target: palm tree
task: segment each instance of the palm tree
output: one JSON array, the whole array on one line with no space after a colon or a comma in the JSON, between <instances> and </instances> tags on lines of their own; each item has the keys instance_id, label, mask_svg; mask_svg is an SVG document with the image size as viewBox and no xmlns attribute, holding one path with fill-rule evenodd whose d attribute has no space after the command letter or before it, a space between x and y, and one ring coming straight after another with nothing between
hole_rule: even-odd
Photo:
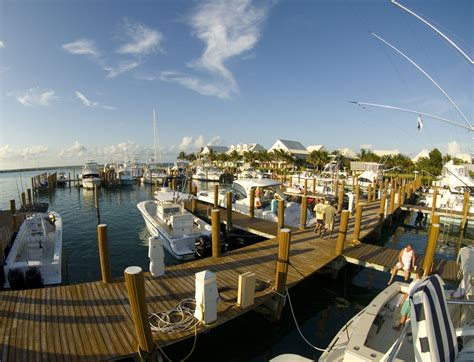
<instances>
[{"instance_id":1,"label":"palm tree","mask_svg":"<svg viewBox=\"0 0 474 362\"><path fill-rule=\"evenodd\" d=\"M312 165L318 169L322 169L329 161L329 155L327 151L320 150L318 151L312 151L308 157L307 162Z\"/></svg>"},{"instance_id":2,"label":"palm tree","mask_svg":"<svg viewBox=\"0 0 474 362\"><path fill-rule=\"evenodd\" d=\"M178 154L177 159L178 160L185 160L186 158L186 153L183 151L182 151Z\"/></svg>"}]
</instances>

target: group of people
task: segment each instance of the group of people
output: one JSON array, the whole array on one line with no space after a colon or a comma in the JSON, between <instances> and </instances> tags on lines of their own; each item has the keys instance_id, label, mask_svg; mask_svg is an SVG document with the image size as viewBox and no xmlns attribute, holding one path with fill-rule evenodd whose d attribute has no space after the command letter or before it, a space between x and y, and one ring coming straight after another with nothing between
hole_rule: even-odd
<instances>
[{"instance_id":1,"label":"group of people","mask_svg":"<svg viewBox=\"0 0 474 362\"><path fill-rule=\"evenodd\" d=\"M337 211L333 204L328 201L329 200L319 199L316 204L313 211L316 213L316 218L317 222L315 228L315 232L319 237L324 238L327 231L329 232L330 238L332 238L333 231L334 227L334 222L337 212Z\"/></svg>"}]
</instances>

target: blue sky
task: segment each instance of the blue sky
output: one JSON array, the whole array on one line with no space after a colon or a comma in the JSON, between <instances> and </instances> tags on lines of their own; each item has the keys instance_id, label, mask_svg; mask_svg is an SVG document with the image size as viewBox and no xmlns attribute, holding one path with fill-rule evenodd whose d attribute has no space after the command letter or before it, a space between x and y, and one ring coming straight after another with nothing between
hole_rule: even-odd
<instances>
[{"instance_id":1,"label":"blue sky","mask_svg":"<svg viewBox=\"0 0 474 362\"><path fill-rule=\"evenodd\" d=\"M456 102L469 120L473 120L473 65L419 21L387 0L291 1L72 1L42 1L0 0L0 168L69 164L78 164L91 157L101 162L135 154L143 159L153 146L152 109L157 109L159 139L164 160L173 160L180 150L190 152L207 143L226 145L257 142L269 148L277 138L299 140L305 145L324 144L329 150L347 146L358 152L362 144L377 149L396 149L414 155L422 149L440 148L445 152L472 152L472 135L460 128L425 119L422 132L416 131L416 115L372 108L364 109L347 102L354 100L399 106L437 115L460 123L464 122L440 91L412 65L368 32L373 31L406 53L439 83ZM432 22L473 57L474 2L467 0L437 0L423 1L405 0L399 2Z\"/></svg>"}]
</instances>

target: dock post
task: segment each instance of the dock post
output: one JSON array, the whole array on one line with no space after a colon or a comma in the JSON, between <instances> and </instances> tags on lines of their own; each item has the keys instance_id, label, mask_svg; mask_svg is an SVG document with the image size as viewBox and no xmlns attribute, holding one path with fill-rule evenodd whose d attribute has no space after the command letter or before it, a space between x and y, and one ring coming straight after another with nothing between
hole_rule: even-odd
<instances>
[{"instance_id":1,"label":"dock post","mask_svg":"<svg viewBox=\"0 0 474 362\"><path fill-rule=\"evenodd\" d=\"M302 196L301 205L300 220L300 224L299 226L300 230L305 230L306 226L307 218L307 205L308 197L306 196Z\"/></svg>"},{"instance_id":2,"label":"dock post","mask_svg":"<svg viewBox=\"0 0 474 362\"><path fill-rule=\"evenodd\" d=\"M435 215L434 214L436 210L437 195L438 191L437 193L437 189L435 186L433 194L433 200L431 212L431 215Z\"/></svg>"},{"instance_id":3,"label":"dock post","mask_svg":"<svg viewBox=\"0 0 474 362\"><path fill-rule=\"evenodd\" d=\"M390 214L393 214L395 210L395 191L392 187L390 194Z\"/></svg>"},{"instance_id":4,"label":"dock post","mask_svg":"<svg viewBox=\"0 0 474 362\"><path fill-rule=\"evenodd\" d=\"M192 194L193 185L192 183L192 179L188 179L188 194Z\"/></svg>"},{"instance_id":5,"label":"dock post","mask_svg":"<svg viewBox=\"0 0 474 362\"><path fill-rule=\"evenodd\" d=\"M217 184L218 185L214 185L214 208L218 208L219 207L218 203L219 189L219 185Z\"/></svg>"},{"instance_id":6,"label":"dock post","mask_svg":"<svg viewBox=\"0 0 474 362\"><path fill-rule=\"evenodd\" d=\"M250 218L254 218L255 202L255 190L253 187L250 191L250 198L249 213Z\"/></svg>"},{"instance_id":7,"label":"dock post","mask_svg":"<svg viewBox=\"0 0 474 362\"><path fill-rule=\"evenodd\" d=\"M439 233L440 224L432 224L431 226L428 240L425 253L425 257L423 263L424 276L427 276L431 274L431 270L433 265L434 256L437 244Z\"/></svg>"},{"instance_id":8,"label":"dock post","mask_svg":"<svg viewBox=\"0 0 474 362\"><path fill-rule=\"evenodd\" d=\"M333 191L334 196L337 197L339 192L339 178L338 175L334 182L334 186Z\"/></svg>"},{"instance_id":9,"label":"dock post","mask_svg":"<svg viewBox=\"0 0 474 362\"><path fill-rule=\"evenodd\" d=\"M276 308L275 315L276 319L279 319L283 308L284 298L283 296L285 292L288 270L290 251L290 243L291 231L286 228L280 229L279 240L278 257L277 261L276 270L275 285L274 289L278 294L278 300Z\"/></svg>"},{"instance_id":10,"label":"dock post","mask_svg":"<svg viewBox=\"0 0 474 362\"><path fill-rule=\"evenodd\" d=\"M197 196L197 187L198 186L194 185L192 191L193 196Z\"/></svg>"},{"instance_id":11,"label":"dock post","mask_svg":"<svg viewBox=\"0 0 474 362\"><path fill-rule=\"evenodd\" d=\"M31 189L27 189L27 195L28 205L32 205L33 204L32 201L32 194Z\"/></svg>"},{"instance_id":12,"label":"dock post","mask_svg":"<svg viewBox=\"0 0 474 362\"><path fill-rule=\"evenodd\" d=\"M289 188L292 188L292 175L289 175Z\"/></svg>"},{"instance_id":13,"label":"dock post","mask_svg":"<svg viewBox=\"0 0 474 362\"><path fill-rule=\"evenodd\" d=\"M368 197L367 202L369 202L369 204L372 200L372 184L369 183L368 186Z\"/></svg>"},{"instance_id":14,"label":"dock post","mask_svg":"<svg viewBox=\"0 0 474 362\"><path fill-rule=\"evenodd\" d=\"M21 206L26 207L26 197L25 192L22 192L21 195Z\"/></svg>"},{"instance_id":15,"label":"dock post","mask_svg":"<svg viewBox=\"0 0 474 362\"><path fill-rule=\"evenodd\" d=\"M338 232L338 238L336 244L336 254L337 256L341 255L344 249L344 245L346 237L349 215L349 211L347 210L343 210L341 214L339 231Z\"/></svg>"},{"instance_id":16,"label":"dock post","mask_svg":"<svg viewBox=\"0 0 474 362\"><path fill-rule=\"evenodd\" d=\"M405 201L405 197L406 185L403 183L401 187L400 186L399 201L400 206L404 205Z\"/></svg>"},{"instance_id":17,"label":"dock post","mask_svg":"<svg viewBox=\"0 0 474 362\"><path fill-rule=\"evenodd\" d=\"M469 192L465 191L464 194L463 207L463 211L462 218L460 226L460 235L456 245L456 256L458 255L462 242L464 235L464 233L466 228L468 212L469 211L470 203L469 204L470 199Z\"/></svg>"},{"instance_id":18,"label":"dock post","mask_svg":"<svg viewBox=\"0 0 474 362\"><path fill-rule=\"evenodd\" d=\"M356 214L354 228L353 240L355 241L359 241L360 235L360 231L362 218L363 210L363 204L359 203L358 202L356 209Z\"/></svg>"},{"instance_id":19,"label":"dock post","mask_svg":"<svg viewBox=\"0 0 474 362\"><path fill-rule=\"evenodd\" d=\"M307 193L308 184L308 180L306 177L304 180L304 194L306 197Z\"/></svg>"},{"instance_id":20,"label":"dock post","mask_svg":"<svg viewBox=\"0 0 474 362\"><path fill-rule=\"evenodd\" d=\"M125 282L128 294L128 297L138 342L140 349L148 353L152 353L154 349L154 344L148 318L148 313L145 298L144 274L141 268L137 266L131 266L126 268L124 272Z\"/></svg>"},{"instance_id":21,"label":"dock post","mask_svg":"<svg viewBox=\"0 0 474 362\"><path fill-rule=\"evenodd\" d=\"M387 195L384 193L381 198L380 204L379 215L381 221L383 221L385 213L385 207L386 203Z\"/></svg>"},{"instance_id":22,"label":"dock post","mask_svg":"<svg viewBox=\"0 0 474 362\"><path fill-rule=\"evenodd\" d=\"M373 194L372 199L373 201L377 200L377 183L374 179L373 184Z\"/></svg>"},{"instance_id":23,"label":"dock post","mask_svg":"<svg viewBox=\"0 0 474 362\"><path fill-rule=\"evenodd\" d=\"M314 196L316 193L316 177L313 176L312 192Z\"/></svg>"},{"instance_id":24,"label":"dock post","mask_svg":"<svg viewBox=\"0 0 474 362\"><path fill-rule=\"evenodd\" d=\"M12 225L13 231L16 231L17 227L16 216L15 218L16 210L16 204L14 199L13 199L11 200L10 201L10 212L12 221Z\"/></svg>"},{"instance_id":25,"label":"dock post","mask_svg":"<svg viewBox=\"0 0 474 362\"><path fill-rule=\"evenodd\" d=\"M284 200L278 200L278 206L277 231L277 236L279 235L280 231L280 230L284 228Z\"/></svg>"},{"instance_id":26,"label":"dock post","mask_svg":"<svg viewBox=\"0 0 474 362\"><path fill-rule=\"evenodd\" d=\"M356 206L359 202L360 198L360 188L357 177L356 180L357 183L356 186L355 201Z\"/></svg>"},{"instance_id":27,"label":"dock post","mask_svg":"<svg viewBox=\"0 0 474 362\"><path fill-rule=\"evenodd\" d=\"M300 174L301 173L298 173L298 184L299 186L301 181Z\"/></svg>"},{"instance_id":28,"label":"dock post","mask_svg":"<svg viewBox=\"0 0 474 362\"><path fill-rule=\"evenodd\" d=\"M97 228L98 234L98 244L100 260L102 279L103 284L110 283L113 281L111 272L110 257L108 238L107 225L105 224L99 224Z\"/></svg>"},{"instance_id":29,"label":"dock post","mask_svg":"<svg viewBox=\"0 0 474 362\"><path fill-rule=\"evenodd\" d=\"M69 171L68 175L68 179L69 189L71 189L71 174Z\"/></svg>"},{"instance_id":30,"label":"dock post","mask_svg":"<svg viewBox=\"0 0 474 362\"><path fill-rule=\"evenodd\" d=\"M339 214L342 210L343 205L344 191L345 183L343 179L341 185L341 186L339 190L338 199L337 211Z\"/></svg>"},{"instance_id":31,"label":"dock post","mask_svg":"<svg viewBox=\"0 0 474 362\"><path fill-rule=\"evenodd\" d=\"M220 229L220 210L218 209L213 209L211 212L212 235L212 256L215 257L220 257L221 255L221 250Z\"/></svg>"},{"instance_id":32,"label":"dock post","mask_svg":"<svg viewBox=\"0 0 474 362\"><path fill-rule=\"evenodd\" d=\"M226 216L227 222L226 226L227 234L229 234L232 227L232 192L230 191L229 190L226 194Z\"/></svg>"},{"instance_id":33,"label":"dock post","mask_svg":"<svg viewBox=\"0 0 474 362\"><path fill-rule=\"evenodd\" d=\"M97 185L94 185L94 197L96 213L97 215L98 225L101 224L100 213L99 205L98 194L98 190Z\"/></svg>"}]
</instances>

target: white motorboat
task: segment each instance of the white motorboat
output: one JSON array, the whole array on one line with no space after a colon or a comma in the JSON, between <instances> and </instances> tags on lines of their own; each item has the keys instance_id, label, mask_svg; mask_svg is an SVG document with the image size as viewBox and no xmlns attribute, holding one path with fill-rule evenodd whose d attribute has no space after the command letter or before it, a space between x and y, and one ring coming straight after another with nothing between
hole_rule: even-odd
<instances>
[{"instance_id":1,"label":"white motorboat","mask_svg":"<svg viewBox=\"0 0 474 362\"><path fill-rule=\"evenodd\" d=\"M90 161L85 164L83 168L81 173L82 177L82 184L85 189L94 189L95 186L100 187L101 181L99 170L97 163Z\"/></svg>"},{"instance_id":2,"label":"white motorboat","mask_svg":"<svg viewBox=\"0 0 474 362\"><path fill-rule=\"evenodd\" d=\"M135 181L134 180L132 173L131 167L129 165L125 164L120 166L117 172L118 177L121 185L126 186L133 185Z\"/></svg>"},{"instance_id":3,"label":"white motorboat","mask_svg":"<svg viewBox=\"0 0 474 362\"><path fill-rule=\"evenodd\" d=\"M169 187L162 187L159 191L155 192L155 199L138 203L137 207L140 211L145 221L148 231L154 236L160 237L163 241L163 245L170 254L177 259L184 260L189 260L194 258L196 249L195 245L196 239L201 237L209 239L212 231L211 226L186 210L183 203L191 197L189 194L171 191Z\"/></svg>"},{"instance_id":4,"label":"white motorboat","mask_svg":"<svg viewBox=\"0 0 474 362\"><path fill-rule=\"evenodd\" d=\"M3 266L6 279L4 286L6 288L22 289L21 283L27 288L32 287L38 287L42 285L56 285L61 283L62 238L62 219L58 213L50 211L51 212L40 212L29 215L21 225L17 235L13 242Z\"/></svg>"},{"instance_id":5,"label":"white motorboat","mask_svg":"<svg viewBox=\"0 0 474 362\"><path fill-rule=\"evenodd\" d=\"M250 190L255 189L255 217L276 222L277 220L277 213L271 210L271 201L275 198L275 193L280 200L285 200L285 196L280 188L281 182L276 180L266 179L241 179L234 181L230 190L223 189L219 191L218 200L219 206L226 208L226 192L231 190L233 195L232 206L232 210L248 215L250 211ZM300 222L300 212L301 204L294 202L285 202L285 211L284 213L285 225L294 227L298 227ZM210 204L214 204L214 191L201 191L196 195L199 200ZM315 218L310 218L310 209L307 213L308 217L307 226L313 225L316 221Z\"/></svg>"},{"instance_id":6,"label":"white motorboat","mask_svg":"<svg viewBox=\"0 0 474 362\"><path fill-rule=\"evenodd\" d=\"M197 168L195 173L192 177L193 180L202 181L214 181L218 182L223 174L223 172L217 168L212 166L201 166Z\"/></svg>"},{"instance_id":7,"label":"white motorboat","mask_svg":"<svg viewBox=\"0 0 474 362\"><path fill-rule=\"evenodd\" d=\"M239 179L247 179L252 178L261 179L265 178L264 173L248 165L243 167L242 167L238 176Z\"/></svg>"},{"instance_id":8,"label":"white motorboat","mask_svg":"<svg viewBox=\"0 0 474 362\"><path fill-rule=\"evenodd\" d=\"M68 181L68 177L66 176L64 172L60 172L57 174L57 178L56 182L57 186L61 187L66 185L67 181Z\"/></svg>"},{"instance_id":9,"label":"white motorboat","mask_svg":"<svg viewBox=\"0 0 474 362\"><path fill-rule=\"evenodd\" d=\"M142 177L141 178L141 182L145 184L153 184L153 185L157 183L163 185L168 175L166 169L162 168L147 168L143 173Z\"/></svg>"}]
</instances>

